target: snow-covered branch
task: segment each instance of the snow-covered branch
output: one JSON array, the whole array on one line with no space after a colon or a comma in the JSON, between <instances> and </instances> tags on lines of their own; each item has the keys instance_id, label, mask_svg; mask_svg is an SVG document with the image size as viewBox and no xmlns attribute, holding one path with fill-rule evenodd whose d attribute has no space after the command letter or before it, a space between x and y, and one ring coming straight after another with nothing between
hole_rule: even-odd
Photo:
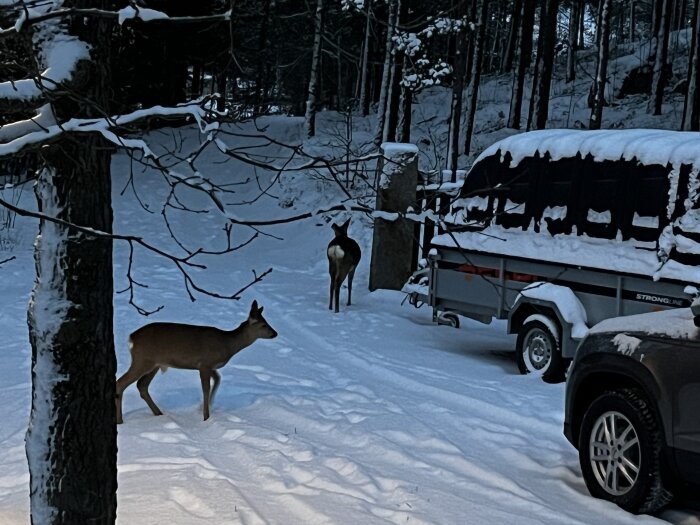
<instances>
[{"instance_id":1,"label":"snow-covered branch","mask_svg":"<svg viewBox=\"0 0 700 525\"><path fill-rule=\"evenodd\" d=\"M62 33L51 35L51 41L46 44L44 55L45 68L40 76L14 81L0 82L0 101L4 100L15 102L29 102L42 98L46 92L54 90L70 79L79 60L89 59L89 46L75 37Z\"/></svg>"},{"instance_id":2,"label":"snow-covered branch","mask_svg":"<svg viewBox=\"0 0 700 525\"><path fill-rule=\"evenodd\" d=\"M35 24L54 19L63 19L69 17L91 17L116 19L120 25L130 20L137 20L143 22L149 22L158 21L162 22L185 23L228 22L231 18L231 11L211 15L197 16L170 16L163 12L152 9L129 6L116 11L93 8L68 8L42 12L37 12L33 9L24 10L20 8L20 3L16 3L19 14L16 22L13 26L0 29L0 36L18 32L29 25Z\"/></svg>"},{"instance_id":3,"label":"snow-covered branch","mask_svg":"<svg viewBox=\"0 0 700 525\"><path fill-rule=\"evenodd\" d=\"M30 119L0 128L0 140L8 140L0 145L0 158L16 154L25 149L53 141L65 133L101 133L104 138L118 146L142 151L144 157L155 157L145 141L138 139L127 139L116 134L112 129L122 127L152 118L161 117L176 117L191 116L198 124L203 134L218 128L218 123L207 123L206 119L212 110L204 108L212 97L206 96L199 99L172 107L155 106L147 109L138 110L128 114L105 118L72 119L60 124L45 126L43 121L35 119ZM35 131L27 132L34 126ZM36 131L36 127L42 128Z\"/></svg>"}]
</instances>

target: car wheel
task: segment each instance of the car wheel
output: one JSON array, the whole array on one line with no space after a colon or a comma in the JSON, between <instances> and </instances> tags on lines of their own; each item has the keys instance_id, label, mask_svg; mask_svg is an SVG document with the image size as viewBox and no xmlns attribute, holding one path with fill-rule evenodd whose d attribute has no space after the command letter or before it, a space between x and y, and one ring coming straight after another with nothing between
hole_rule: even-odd
<instances>
[{"instance_id":1,"label":"car wheel","mask_svg":"<svg viewBox=\"0 0 700 525\"><path fill-rule=\"evenodd\" d=\"M581 467L586 485L593 496L613 502L628 511L636 513L647 513L657 511L671 500L671 493L664 487L661 475L661 449L662 437L661 430L651 406L638 390L623 389L604 393L593 401L584 415L579 440L579 454Z\"/></svg>"},{"instance_id":2,"label":"car wheel","mask_svg":"<svg viewBox=\"0 0 700 525\"><path fill-rule=\"evenodd\" d=\"M532 374L540 377L548 383L558 383L564 381L567 362L562 357L558 339L549 327L540 321L529 321L524 324L519 332L516 344L516 357L519 370L523 374Z\"/></svg>"}]
</instances>

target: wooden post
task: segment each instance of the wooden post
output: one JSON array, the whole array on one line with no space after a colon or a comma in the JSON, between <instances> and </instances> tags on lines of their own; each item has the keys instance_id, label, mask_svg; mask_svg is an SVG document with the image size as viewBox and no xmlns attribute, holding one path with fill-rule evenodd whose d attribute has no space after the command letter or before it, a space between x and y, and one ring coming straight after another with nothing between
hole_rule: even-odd
<instances>
[{"instance_id":1,"label":"wooden post","mask_svg":"<svg viewBox=\"0 0 700 525\"><path fill-rule=\"evenodd\" d=\"M400 290L411 274L414 234L414 222L391 214L399 213L404 214L411 206L415 206L418 171L417 167L418 149L414 144L384 143L381 147L383 157L378 162L379 181L376 202L376 209L369 281L370 292L379 289Z\"/></svg>"}]
</instances>

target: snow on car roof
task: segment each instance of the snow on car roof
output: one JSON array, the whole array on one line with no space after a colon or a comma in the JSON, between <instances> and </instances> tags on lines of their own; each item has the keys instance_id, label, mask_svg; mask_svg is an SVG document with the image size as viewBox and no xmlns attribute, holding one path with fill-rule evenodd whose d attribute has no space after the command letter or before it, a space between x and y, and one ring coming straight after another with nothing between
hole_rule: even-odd
<instances>
[{"instance_id":1,"label":"snow on car roof","mask_svg":"<svg viewBox=\"0 0 700 525\"><path fill-rule=\"evenodd\" d=\"M663 166L670 164L675 167L685 164L700 166L700 135L696 132L685 132L651 129L607 130L590 131L586 130L552 129L535 131L514 135L495 143L481 153L474 164L483 159L500 153L502 159L507 152L512 156L511 167L516 166L525 158L547 154L554 160L575 156L579 152L583 158L590 154L595 161L636 159L644 165L658 164Z\"/></svg>"},{"instance_id":2,"label":"snow on car roof","mask_svg":"<svg viewBox=\"0 0 700 525\"><path fill-rule=\"evenodd\" d=\"M664 311L647 313L606 319L597 324L589 330L588 334L601 333L615 333L619 332L634 333L647 333L651 335L659 335L687 339L697 339L700 335L700 330L694 324L694 317L690 308L678 308Z\"/></svg>"}]
</instances>

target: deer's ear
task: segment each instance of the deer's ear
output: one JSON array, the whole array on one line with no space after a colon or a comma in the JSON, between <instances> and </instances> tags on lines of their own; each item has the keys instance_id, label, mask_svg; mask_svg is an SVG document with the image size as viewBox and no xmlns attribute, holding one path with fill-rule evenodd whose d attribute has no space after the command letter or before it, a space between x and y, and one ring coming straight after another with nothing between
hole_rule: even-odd
<instances>
[{"instance_id":1,"label":"deer's ear","mask_svg":"<svg viewBox=\"0 0 700 525\"><path fill-rule=\"evenodd\" d=\"M261 315L264 309L264 307L260 307L258 311L258 315Z\"/></svg>"},{"instance_id":2,"label":"deer's ear","mask_svg":"<svg viewBox=\"0 0 700 525\"><path fill-rule=\"evenodd\" d=\"M258 309L258 304L256 300L254 300L251 306L249 317L254 317L258 314L259 310Z\"/></svg>"},{"instance_id":3,"label":"deer's ear","mask_svg":"<svg viewBox=\"0 0 700 525\"><path fill-rule=\"evenodd\" d=\"M342 232L341 227L340 227L336 224L334 223L331 225L333 230L336 235L340 235Z\"/></svg>"},{"instance_id":4,"label":"deer's ear","mask_svg":"<svg viewBox=\"0 0 700 525\"><path fill-rule=\"evenodd\" d=\"M348 227L350 223L351 219L350 218L345 221L345 222L341 227L341 228L346 235L347 233Z\"/></svg>"}]
</instances>

